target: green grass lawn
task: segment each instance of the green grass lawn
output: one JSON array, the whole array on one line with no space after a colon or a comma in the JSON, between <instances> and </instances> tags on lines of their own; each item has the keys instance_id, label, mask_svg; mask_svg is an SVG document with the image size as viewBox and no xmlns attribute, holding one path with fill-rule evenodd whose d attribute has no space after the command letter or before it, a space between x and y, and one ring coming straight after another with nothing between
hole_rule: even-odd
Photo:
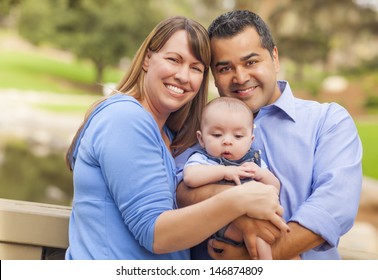
<instances>
[{"instance_id":1,"label":"green grass lawn","mask_svg":"<svg viewBox=\"0 0 378 280\"><path fill-rule=\"evenodd\" d=\"M88 109L90 104L86 105L80 105L74 104L70 105L60 104L39 104L35 106L35 107L48 111L58 113L68 113L72 114L75 113L79 113L83 115L84 117L84 115ZM93 103L95 101L94 99Z\"/></svg>"},{"instance_id":2,"label":"green grass lawn","mask_svg":"<svg viewBox=\"0 0 378 280\"><path fill-rule=\"evenodd\" d=\"M59 93L82 94L92 94L91 89L95 84L95 71L93 66L88 62L79 61L67 62L51 58L39 53L31 53L15 51L6 51L2 50L0 53L0 88L15 88L25 90L31 90L53 92ZM105 79L104 83L109 82L118 82L122 74L120 70L110 68L105 71Z\"/></svg>"},{"instance_id":3,"label":"green grass lawn","mask_svg":"<svg viewBox=\"0 0 378 280\"><path fill-rule=\"evenodd\" d=\"M377 148L378 142L378 121L374 122L357 122L357 126L362 143L363 147L363 175L377 179L378 179L378 146Z\"/></svg>"}]
</instances>

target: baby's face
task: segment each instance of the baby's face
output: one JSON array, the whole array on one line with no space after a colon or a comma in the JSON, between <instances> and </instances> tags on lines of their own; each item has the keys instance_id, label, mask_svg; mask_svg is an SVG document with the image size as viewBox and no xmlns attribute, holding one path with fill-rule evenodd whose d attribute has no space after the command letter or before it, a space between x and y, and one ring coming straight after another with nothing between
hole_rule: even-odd
<instances>
[{"instance_id":1,"label":"baby's face","mask_svg":"<svg viewBox=\"0 0 378 280\"><path fill-rule=\"evenodd\" d=\"M251 118L245 110L237 111L231 110L227 111L221 110L223 111L205 115L207 116L203 123L202 129L198 138L201 145L211 155L217 157L223 157L232 160L237 160L243 157L247 153L251 146L253 138L252 129L253 124Z\"/></svg>"}]
</instances>

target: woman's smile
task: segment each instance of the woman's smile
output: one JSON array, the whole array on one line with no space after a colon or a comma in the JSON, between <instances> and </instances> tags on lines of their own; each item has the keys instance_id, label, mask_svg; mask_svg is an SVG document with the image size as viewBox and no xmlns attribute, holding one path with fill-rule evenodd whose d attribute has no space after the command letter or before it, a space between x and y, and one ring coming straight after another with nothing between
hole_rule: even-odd
<instances>
[{"instance_id":1,"label":"woman's smile","mask_svg":"<svg viewBox=\"0 0 378 280\"><path fill-rule=\"evenodd\" d=\"M167 88L175 93L179 94L183 94L185 91L185 90L181 88L170 84L166 84L166 86Z\"/></svg>"}]
</instances>

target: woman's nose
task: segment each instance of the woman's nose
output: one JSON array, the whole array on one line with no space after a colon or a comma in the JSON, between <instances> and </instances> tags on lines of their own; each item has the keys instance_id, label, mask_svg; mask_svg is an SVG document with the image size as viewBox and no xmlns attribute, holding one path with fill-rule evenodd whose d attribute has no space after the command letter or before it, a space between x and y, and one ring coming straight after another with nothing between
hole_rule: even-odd
<instances>
[{"instance_id":1,"label":"woman's nose","mask_svg":"<svg viewBox=\"0 0 378 280\"><path fill-rule=\"evenodd\" d=\"M189 67L182 65L177 70L176 75L175 73L175 78L180 81L180 83L184 84L188 82L190 78L189 71Z\"/></svg>"}]
</instances>

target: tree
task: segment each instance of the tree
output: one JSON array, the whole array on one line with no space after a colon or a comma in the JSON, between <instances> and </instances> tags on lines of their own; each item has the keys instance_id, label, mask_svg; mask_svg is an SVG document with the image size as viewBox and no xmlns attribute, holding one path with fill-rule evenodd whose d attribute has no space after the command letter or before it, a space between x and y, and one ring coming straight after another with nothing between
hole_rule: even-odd
<instances>
[{"instance_id":1,"label":"tree","mask_svg":"<svg viewBox=\"0 0 378 280\"><path fill-rule=\"evenodd\" d=\"M151 8L150 1L114 0L41 0L37 2L32 0L23 0L19 26L20 34L36 45L47 42L72 52L80 58L91 60L96 68L96 83L102 83L104 70L107 66L117 64L122 57L133 55L138 47L159 19L159 12Z\"/></svg>"},{"instance_id":2,"label":"tree","mask_svg":"<svg viewBox=\"0 0 378 280\"><path fill-rule=\"evenodd\" d=\"M275 33L275 37L281 55L290 58L298 65L298 79L302 77L302 68L307 63L321 62L325 69L330 70L330 53L335 50L341 50L345 51L346 48L355 46L356 42L367 34L377 34L377 29L376 12L371 9L360 6L353 0L324 0L312 1L292 0L283 5L279 6L271 14L269 18L270 25Z\"/></svg>"},{"instance_id":3,"label":"tree","mask_svg":"<svg viewBox=\"0 0 378 280\"><path fill-rule=\"evenodd\" d=\"M20 2L22 0L1 0L0 3L0 21L9 14L10 10L15 6L17 6Z\"/></svg>"}]
</instances>

